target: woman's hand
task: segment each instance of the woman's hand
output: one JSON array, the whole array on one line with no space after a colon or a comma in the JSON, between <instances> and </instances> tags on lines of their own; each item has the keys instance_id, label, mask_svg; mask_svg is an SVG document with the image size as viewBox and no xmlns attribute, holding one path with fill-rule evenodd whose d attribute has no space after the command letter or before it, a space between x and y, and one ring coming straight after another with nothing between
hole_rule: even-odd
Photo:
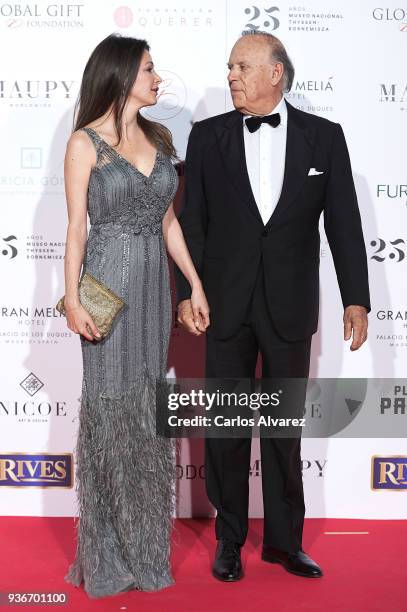
<instances>
[{"instance_id":1,"label":"woman's hand","mask_svg":"<svg viewBox=\"0 0 407 612\"><path fill-rule=\"evenodd\" d=\"M208 303L203 289L201 283L192 286L191 301L191 306L193 314L195 328L201 332L205 332L207 328L210 324L209 312L210 312Z\"/></svg>"},{"instance_id":2,"label":"woman's hand","mask_svg":"<svg viewBox=\"0 0 407 612\"><path fill-rule=\"evenodd\" d=\"M187 247L181 228L174 212L173 204L171 204L166 213L163 220L163 232L164 238L168 251L174 262L178 267L189 283L192 289L192 293L191 298L182 300L178 305L178 322L191 333L198 336L205 332L210 323L209 318L209 308L203 288Z\"/></svg>"},{"instance_id":3,"label":"woman's hand","mask_svg":"<svg viewBox=\"0 0 407 612\"><path fill-rule=\"evenodd\" d=\"M67 324L68 328L75 333L80 334L90 341L101 338L101 335L93 320L90 315L80 303L79 305L73 306L65 305Z\"/></svg>"}]
</instances>

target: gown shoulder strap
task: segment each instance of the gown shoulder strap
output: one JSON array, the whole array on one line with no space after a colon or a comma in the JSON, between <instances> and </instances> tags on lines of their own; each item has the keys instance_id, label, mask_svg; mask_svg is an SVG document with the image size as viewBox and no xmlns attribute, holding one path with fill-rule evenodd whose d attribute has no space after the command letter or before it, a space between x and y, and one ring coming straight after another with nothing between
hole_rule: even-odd
<instances>
[{"instance_id":1,"label":"gown shoulder strap","mask_svg":"<svg viewBox=\"0 0 407 612\"><path fill-rule=\"evenodd\" d=\"M99 157L101 150L103 147L103 141L96 131L91 128L88 127L84 127L79 129L86 132L93 143L95 147L98 161L99 161Z\"/></svg>"}]
</instances>

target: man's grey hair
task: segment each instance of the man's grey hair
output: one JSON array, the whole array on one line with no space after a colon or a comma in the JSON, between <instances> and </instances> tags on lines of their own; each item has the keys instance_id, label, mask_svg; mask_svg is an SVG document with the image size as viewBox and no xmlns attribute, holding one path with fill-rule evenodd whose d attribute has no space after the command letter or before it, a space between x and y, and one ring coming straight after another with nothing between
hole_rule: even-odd
<instances>
[{"instance_id":1,"label":"man's grey hair","mask_svg":"<svg viewBox=\"0 0 407 612\"><path fill-rule=\"evenodd\" d=\"M280 39L270 33L257 30L242 31L242 36L260 36L267 40L271 49L271 58L273 62L278 62L283 64L284 70L282 82L284 91L289 92L292 86L295 72L293 64L287 53L286 49Z\"/></svg>"}]
</instances>

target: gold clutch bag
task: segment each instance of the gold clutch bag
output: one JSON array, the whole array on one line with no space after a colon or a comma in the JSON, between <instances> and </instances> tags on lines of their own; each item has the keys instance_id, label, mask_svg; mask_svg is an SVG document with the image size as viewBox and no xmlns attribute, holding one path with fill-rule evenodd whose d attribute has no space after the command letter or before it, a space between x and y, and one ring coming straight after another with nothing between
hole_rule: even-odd
<instances>
[{"instance_id":1,"label":"gold clutch bag","mask_svg":"<svg viewBox=\"0 0 407 612\"><path fill-rule=\"evenodd\" d=\"M79 283L79 299L81 304L89 313L100 332L102 338L106 337L110 331L115 318L120 311L125 306L125 302L104 284L95 278L90 273L85 272ZM57 303L56 308L61 314L66 315L63 296Z\"/></svg>"}]
</instances>

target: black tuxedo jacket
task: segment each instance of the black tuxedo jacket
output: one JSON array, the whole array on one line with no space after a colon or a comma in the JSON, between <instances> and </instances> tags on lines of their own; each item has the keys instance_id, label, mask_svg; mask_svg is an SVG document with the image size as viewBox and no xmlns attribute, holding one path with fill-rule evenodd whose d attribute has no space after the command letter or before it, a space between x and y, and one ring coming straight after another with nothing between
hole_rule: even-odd
<instances>
[{"instance_id":1,"label":"black tuxedo jacket","mask_svg":"<svg viewBox=\"0 0 407 612\"><path fill-rule=\"evenodd\" d=\"M219 338L231 337L245 320L260 263L263 262L269 311L278 333L287 341L303 340L316 332L318 324L319 300L319 265L320 239L318 227L320 215L324 212L324 225L333 258L343 304L365 305L370 311L367 262L360 217L347 147L341 126L326 119L299 111L286 101L288 110L285 170L281 196L268 222L264 225L254 199L246 166L242 114L236 110L195 123L190 134L185 163L185 186L183 207L179 220L194 264L202 280L210 308L211 324L207 331ZM176 266L177 303L191 296L189 283ZM322 174L308 175L310 168L315 169Z\"/></svg>"}]
</instances>

